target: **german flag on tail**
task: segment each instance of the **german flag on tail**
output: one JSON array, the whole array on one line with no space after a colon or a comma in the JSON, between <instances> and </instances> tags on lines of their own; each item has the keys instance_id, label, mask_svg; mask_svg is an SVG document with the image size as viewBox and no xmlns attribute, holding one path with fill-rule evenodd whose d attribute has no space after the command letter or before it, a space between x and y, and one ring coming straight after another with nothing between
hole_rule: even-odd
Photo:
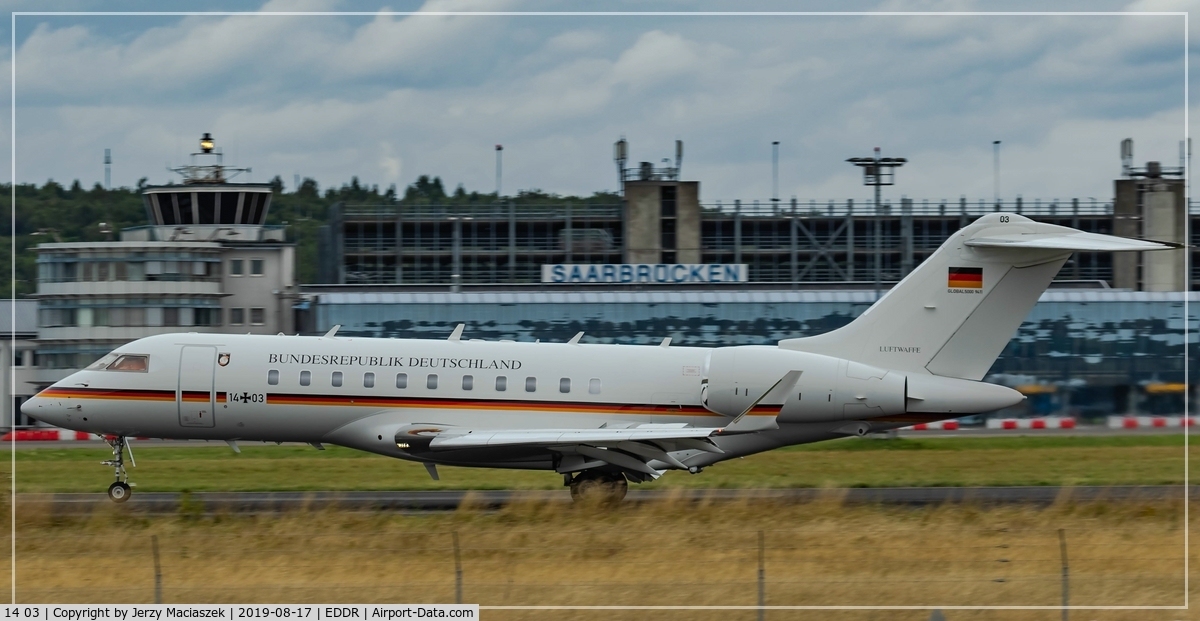
<instances>
[{"instance_id":1,"label":"german flag on tail","mask_svg":"<svg viewBox=\"0 0 1200 621\"><path fill-rule=\"evenodd\" d=\"M948 288L971 289L983 289L983 277L982 268L976 267L949 267L948 280Z\"/></svg>"}]
</instances>

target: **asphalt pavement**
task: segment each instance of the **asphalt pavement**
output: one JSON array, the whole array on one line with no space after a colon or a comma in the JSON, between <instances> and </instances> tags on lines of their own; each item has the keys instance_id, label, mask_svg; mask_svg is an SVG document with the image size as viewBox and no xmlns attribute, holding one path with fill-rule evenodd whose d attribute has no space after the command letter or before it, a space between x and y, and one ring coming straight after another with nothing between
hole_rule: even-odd
<instances>
[{"instance_id":1,"label":"asphalt pavement","mask_svg":"<svg viewBox=\"0 0 1200 621\"><path fill-rule=\"evenodd\" d=\"M116 506L103 493L81 494L18 494L17 511L23 506L60 515L85 515L97 510L115 509L124 512L146 514L170 514L184 512L213 513L270 513L305 510L392 511L418 512L455 510L463 506L493 509L521 501L571 503L570 494L566 489L559 491L464 490L359 492L282 492L134 493L126 503ZM907 487L891 488L709 489L630 490L624 502L634 505L661 502L713 502L760 501L803 503L823 500L845 503L923 506L949 503L1050 505L1055 502L1132 501L1184 500L1186 490L1192 498L1200 491L1200 486L1163 485L1154 486Z\"/></svg>"}]
</instances>

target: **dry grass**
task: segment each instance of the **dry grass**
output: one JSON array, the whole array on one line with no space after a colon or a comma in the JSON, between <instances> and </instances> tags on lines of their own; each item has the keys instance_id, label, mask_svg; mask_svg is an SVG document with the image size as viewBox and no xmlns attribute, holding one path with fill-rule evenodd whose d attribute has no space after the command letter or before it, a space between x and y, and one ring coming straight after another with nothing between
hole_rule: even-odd
<instances>
[{"instance_id":1,"label":"dry grass","mask_svg":"<svg viewBox=\"0 0 1200 621\"><path fill-rule=\"evenodd\" d=\"M153 602L152 535L159 540L165 602L453 602L455 589L454 532L459 539L465 601L490 606L561 605L753 605L757 602L758 536L763 531L767 605L1058 605L1061 596L1058 528L1066 533L1071 571L1071 603L1078 605L1182 605L1184 510L1177 502L1073 503L1066 497L1051 508L946 506L918 509L842 505L834 496L808 504L770 504L748 501L693 504L680 499L610 510L521 501L497 513L467 509L440 515L357 514L311 510L282 515L201 517L187 514L160 518L132 517L111 506L85 520L54 518L45 507L20 506L17 534L17 597L24 602ZM607 619L618 618L755 619L756 611L544 611L484 609L486 619ZM768 619L928 619L929 611L768 611ZM1071 619L1184 619L1188 611L1077 611ZM1059 611L950 611L946 619L1060 619ZM9 580L6 562L0 580Z\"/></svg>"}]
</instances>

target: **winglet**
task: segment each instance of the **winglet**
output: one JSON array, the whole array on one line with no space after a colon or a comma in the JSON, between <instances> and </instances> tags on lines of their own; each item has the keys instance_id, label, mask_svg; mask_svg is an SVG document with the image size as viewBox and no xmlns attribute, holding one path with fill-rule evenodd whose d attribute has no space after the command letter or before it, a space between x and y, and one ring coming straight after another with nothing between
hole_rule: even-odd
<instances>
[{"instance_id":1,"label":"winglet","mask_svg":"<svg viewBox=\"0 0 1200 621\"><path fill-rule=\"evenodd\" d=\"M803 372L794 370L787 373L754 401L739 415L721 429L717 434L725 435L754 432L769 429L778 429L778 424L775 418L770 419L768 426L749 417L750 414L758 404L769 397L775 400L788 395L799 380Z\"/></svg>"},{"instance_id":2,"label":"winglet","mask_svg":"<svg viewBox=\"0 0 1200 621\"><path fill-rule=\"evenodd\" d=\"M583 331L580 331L571 338L568 342L568 344L579 344L582 337L583 337L584 333Z\"/></svg>"},{"instance_id":3,"label":"winglet","mask_svg":"<svg viewBox=\"0 0 1200 621\"><path fill-rule=\"evenodd\" d=\"M449 336L448 340L453 342L460 341L465 328L465 324L459 323L455 328L450 336Z\"/></svg>"},{"instance_id":4,"label":"winglet","mask_svg":"<svg viewBox=\"0 0 1200 621\"><path fill-rule=\"evenodd\" d=\"M328 331L324 334L322 338L334 338L336 333L340 328L342 324L336 324Z\"/></svg>"}]
</instances>

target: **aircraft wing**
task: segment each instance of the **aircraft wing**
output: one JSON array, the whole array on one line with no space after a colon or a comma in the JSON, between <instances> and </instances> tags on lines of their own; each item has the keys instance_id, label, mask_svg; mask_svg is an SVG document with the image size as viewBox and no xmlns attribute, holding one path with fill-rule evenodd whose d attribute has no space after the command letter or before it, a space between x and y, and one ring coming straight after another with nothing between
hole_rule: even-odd
<instances>
[{"instance_id":1,"label":"aircraft wing","mask_svg":"<svg viewBox=\"0 0 1200 621\"><path fill-rule=\"evenodd\" d=\"M622 469L636 478L658 478L666 468L688 469L678 456L670 454L679 451L699 451L713 453L724 453L710 440L724 429L691 427L684 424L644 424L621 427L546 429L475 429L427 424L415 424L399 429L396 435L397 442L422 447L431 452L491 448L538 448L563 455L563 473L607 465Z\"/></svg>"},{"instance_id":2,"label":"aircraft wing","mask_svg":"<svg viewBox=\"0 0 1200 621\"><path fill-rule=\"evenodd\" d=\"M1134 251L1163 250L1182 247L1180 244L1130 239L1101 234L1082 232L1072 233L1025 233L992 235L970 239L965 242L968 247L1026 249L1044 249L1078 251Z\"/></svg>"},{"instance_id":3,"label":"aircraft wing","mask_svg":"<svg viewBox=\"0 0 1200 621\"><path fill-rule=\"evenodd\" d=\"M705 439L720 430L715 428L699 428L676 426L644 425L636 427L619 429L602 428L592 429L533 429L511 430L449 430L434 437L430 443L432 450L485 447L529 445L546 446L583 443L594 444L618 443L628 441L661 441L687 439Z\"/></svg>"}]
</instances>

